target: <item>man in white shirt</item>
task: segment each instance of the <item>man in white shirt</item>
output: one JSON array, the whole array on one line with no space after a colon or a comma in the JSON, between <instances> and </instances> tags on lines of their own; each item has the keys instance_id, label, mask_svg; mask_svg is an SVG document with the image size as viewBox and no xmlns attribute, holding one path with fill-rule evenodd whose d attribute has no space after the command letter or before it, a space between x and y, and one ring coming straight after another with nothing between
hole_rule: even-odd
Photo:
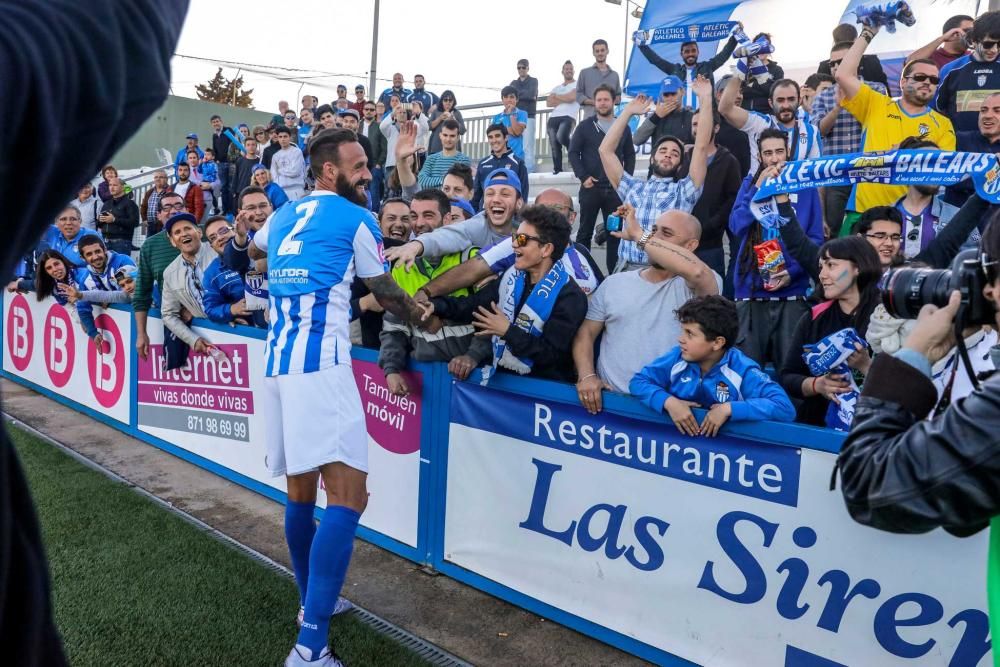
<instances>
[{"instance_id":1,"label":"man in white shirt","mask_svg":"<svg viewBox=\"0 0 1000 667\"><path fill-rule=\"evenodd\" d=\"M302 152L291 140L291 132L289 128L283 126L276 129L280 148L272 157L271 166L271 180L282 188L290 201L295 202L304 196L306 170L304 158Z\"/></svg>"},{"instance_id":2,"label":"man in white shirt","mask_svg":"<svg viewBox=\"0 0 1000 667\"><path fill-rule=\"evenodd\" d=\"M553 109L548 120L547 129L551 150L554 169L553 174L561 174L563 162L562 151L564 147L568 154L570 138L580 107L576 95L576 82L574 76L574 67L571 61L567 60L562 67L563 83L553 88L547 97L546 104Z\"/></svg>"}]
</instances>

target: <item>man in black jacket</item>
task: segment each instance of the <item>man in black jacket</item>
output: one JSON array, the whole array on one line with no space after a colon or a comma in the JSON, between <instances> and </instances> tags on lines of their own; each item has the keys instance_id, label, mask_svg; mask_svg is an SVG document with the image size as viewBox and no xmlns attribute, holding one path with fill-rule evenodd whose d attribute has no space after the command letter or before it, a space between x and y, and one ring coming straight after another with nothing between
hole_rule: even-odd
<instances>
[{"instance_id":1,"label":"man in black jacket","mask_svg":"<svg viewBox=\"0 0 1000 667\"><path fill-rule=\"evenodd\" d=\"M930 377L931 366L953 348L953 323L960 306L960 295L956 290L946 308L924 305L915 327L898 353L875 356L855 412L854 423L838 458L844 499L854 520L889 532L918 533L941 527L964 535L984 527L1000 510L1000 373L991 377L964 399L953 403L934 419L926 419L939 398ZM988 279L982 294L995 309L993 326L1000 329L1000 227L995 216L983 237L981 246L984 257L980 264ZM997 554L991 549L991 569L997 566ZM998 610L992 608L991 621Z\"/></svg>"},{"instance_id":2,"label":"man in black jacket","mask_svg":"<svg viewBox=\"0 0 1000 667\"><path fill-rule=\"evenodd\" d=\"M527 199L529 188L527 167L524 161L517 158L509 147L507 140L507 128L499 123L493 123L487 129L486 135L492 152L478 163L475 177L473 198L471 204L477 211L481 209L484 195L484 184L487 176L497 169L509 169L517 175L521 184L521 197L523 201Z\"/></svg>"},{"instance_id":3,"label":"man in black jacket","mask_svg":"<svg viewBox=\"0 0 1000 667\"><path fill-rule=\"evenodd\" d=\"M234 213L234 196L232 191L231 174L230 170L231 166L228 160L228 152L232 142L225 132L233 133L232 128L224 127L222 118L218 115L213 115L210 120L213 129L212 142L212 147L217 159L223 207L223 213L227 215Z\"/></svg>"},{"instance_id":4,"label":"man in black jacket","mask_svg":"<svg viewBox=\"0 0 1000 667\"><path fill-rule=\"evenodd\" d=\"M575 241L589 250L598 212L606 219L622 204L603 167L598 149L608 130L614 122L614 93L609 87L601 85L596 89L594 95L595 115L581 122L572 136L568 152L569 160L576 176L582 182L579 193L580 211L580 222ZM616 150L616 155L627 173L632 175L635 165L635 150L630 129L626 128ZM606 265L610 274L617 263L619 239L608 235Z\"/></svg>"},{"instance_id":5,"label":"man in black jacket","mask_svg":"<svg viewBox=\"0 0 1000 667\"><path fill-rule=\"evenodd\" d=\"M124 186L120 178L109 179L109 190L112 196L103 206L97 220L100 230L109 249L128 256L133 248L132 240L135 228L140 225L140 217L137 204L124 192Z\"/></svg>"},{"instance_id":6,"label":"man in black jacket","mask_svg":"<svg viewBox=\"0 0 1000 667\"><path fill-rule=\"evenodd\" d=\"M728 229L728 221L737 196L741 187L743 174L738 161L726 148L717 145L716 139L720 126L721 118L717 111L713 111L714 127L708 147L708 164L702 192L697 203L691 213L700 221L702 229L698 247L695 251L696 256L721 276L725 276L725 255L722 243L724 234ZM690 152L679 173L679 178L686 176L690 162ZM692 131L696 134L699 122L698 116L694 115Z\"/></svg>"},{"instance_id":7,"label":"man in black jacket","mask_svg":"<svg viewBox=\"0 0 1000 667\"><path fill-rule=\"evenodd\" d=\"M5 20L31 29L3 32L4 53L12 54L45 53L45 58L13 57L5 59L0 84L4 99L43 99L50 102L42 105L9 104L4 107L3 167L8 191L20 193L5 203L2 267L10 274L17 259L35 242L81 182L88 181L166 99L170 77L170 64L189 3L135 0L125 12L113 0L83 0L73 3L41 1L29 3L4 2ZM0 644L4 658L22 667L58 667L66 663L52 617L47 569L38 525L24 476L6 434L0 430ZM33 129L39 127L59 127L61 132L42 137Z\"/></svg>"},{"instance_id":8,"label":"man in black jacket","mask_svg":"<svg viewBox=\"0 0 1000 667\"><path fill-rule=\"evenodd\" d=\"M713 73L729 59L737 45L736 38L731 35L721 51L707 61L698 61L700 53L698 43L693 41L682 43L680 49L683 63L673 63L661 57L649 45L641 44L638 48L650 63L665 73L679 77L684 84L683 104L686 109L697 110L698 105L697 98L690 86L700 74L714 83ZM738 28L742 30L741 23Z\"/></svg>"}]
</instances>

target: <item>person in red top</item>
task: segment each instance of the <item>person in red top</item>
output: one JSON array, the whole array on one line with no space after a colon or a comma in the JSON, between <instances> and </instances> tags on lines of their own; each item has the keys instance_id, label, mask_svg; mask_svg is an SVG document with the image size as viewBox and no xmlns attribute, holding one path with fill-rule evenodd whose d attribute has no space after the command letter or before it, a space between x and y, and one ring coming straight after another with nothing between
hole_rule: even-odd
<instances>
[{"instance_id":1,"label":"person in red top","mask_svg":"<svg viewBox=\"0 0 1000 667\"><path fill-rule=\"evenodd\" d=\"M906 61L910 61L923 58L932 60L938 67L940 71L947 64L965 55L968 51L966 37L973 27L974 21L972 17L965 15L956 15L948 19L943 26L942 35L934 38L931 42L912 52Z\"/></svg>"},{"instance_id":2,"label":"person in red top","mask_svg":"<svg viewBox=\"0 0 1000 667\"><path fill-rule=\"evenodd\" d=\"M189 164L183 163L177 166L177 182L170 189L171 191L181 195L184 198L187 211L194 215L197 220L201 220L204 213L204 198L201 190L194 182L190 180L191 173Z\"/></svg>"},{"instance_id":3,"label":"person in red top","mask_svg":"<svg viewBox=\"0 0 1000 667\"><path fill-rule=\"evenodd\" d=\"M356 101L349 103L349 108L354 109L358 112L359 116L363 113L364 105L366 101L365 98L365 89L363 85L359 84L355 86Z\"/></svg>"}]
</instances>

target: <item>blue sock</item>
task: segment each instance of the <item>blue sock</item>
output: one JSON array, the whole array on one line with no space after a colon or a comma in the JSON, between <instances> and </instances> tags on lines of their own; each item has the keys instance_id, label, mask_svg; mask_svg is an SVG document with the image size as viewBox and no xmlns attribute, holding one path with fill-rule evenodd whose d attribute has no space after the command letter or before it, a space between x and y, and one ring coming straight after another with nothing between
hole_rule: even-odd
<instances>
[{"instance_id":1,"label":"blue sock","mask_svg":"<svg viewBox=\"0 0 1000 667\"><path fill-rule=\"evenodd\" d=\"M304 620L299 635L297 643L310 649L314 658L327 645L330 618L345 578L353 550L353 542L360 516L355 510L342 506L328 506L325 511L314 539L309 559L310 579L305 602Z\"/></svg>"},{"instance_id":2,"label":"blue sock","mask_svg":"<svg viewBox=\"0 0 1000 667\"><path fill-rule=\"evenodd\" d=\"M308 588L310 551L316 531L316 523L314 519L314 513L315 505L311 503L303 503L287 500L285 514L285 534L290 554L296 581L300 592L300 604L304 605Z\"/></svg>"}]
</instances>

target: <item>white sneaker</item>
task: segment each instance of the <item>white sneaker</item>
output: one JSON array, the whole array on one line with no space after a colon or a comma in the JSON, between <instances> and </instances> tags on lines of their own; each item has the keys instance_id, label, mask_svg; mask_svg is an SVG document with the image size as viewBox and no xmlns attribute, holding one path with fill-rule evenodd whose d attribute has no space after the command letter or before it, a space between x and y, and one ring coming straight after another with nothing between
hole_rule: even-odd
<instances>
[{"instance_id":1,"label":"white sneaker","mask_svg":"<svg viewBox=\"0 0 1000 667\"><path fill-rule=\"evenodd\" d=\"M326 646L314 660L308 660L306 656L311 657L311 650L300 645L296 645L289 654L284 663L284 667L345 667L340 659L327 648Z\"/></svg>"},{"instance_id":2,"label":"white sneaker","mask_svg":"<svg viewBox=\"0 0 1000 667\"><path fill-rule=\"evenodd\" d=\"M334 616L345 613L353 609L355 605L343 597L339 595L331 616ZM300 606L298 613L296 622L297 626L301 628L304 616L304 607Z\"/></svg>"}]
</instances>

